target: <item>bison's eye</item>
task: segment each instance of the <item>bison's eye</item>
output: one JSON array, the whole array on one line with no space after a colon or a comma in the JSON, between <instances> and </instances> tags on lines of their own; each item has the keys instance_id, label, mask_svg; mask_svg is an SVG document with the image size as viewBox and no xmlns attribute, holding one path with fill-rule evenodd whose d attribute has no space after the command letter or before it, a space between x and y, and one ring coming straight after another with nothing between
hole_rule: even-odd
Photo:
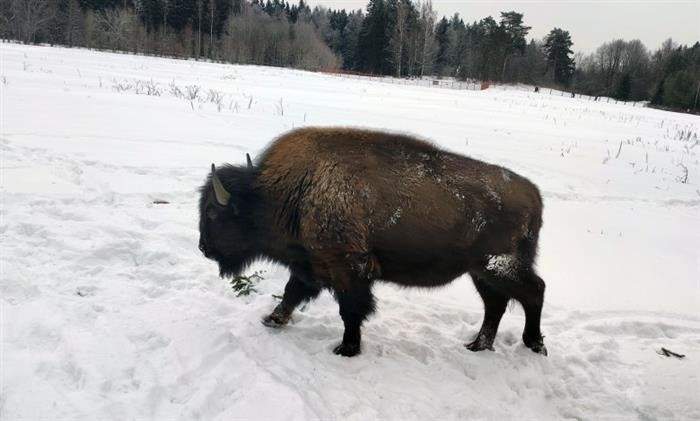
<instances>
[{"instance_id":1,"label":"bison's eye","mask_svg":"<svg viewBox=\"0 0 700 421\"><path fill-rule=\"evenodd\" d=\"M217 218L218 214L218 212L214 209L210 207L206 210L206 214L209 219L214 220Z\"/></svg>"}]
</instances>

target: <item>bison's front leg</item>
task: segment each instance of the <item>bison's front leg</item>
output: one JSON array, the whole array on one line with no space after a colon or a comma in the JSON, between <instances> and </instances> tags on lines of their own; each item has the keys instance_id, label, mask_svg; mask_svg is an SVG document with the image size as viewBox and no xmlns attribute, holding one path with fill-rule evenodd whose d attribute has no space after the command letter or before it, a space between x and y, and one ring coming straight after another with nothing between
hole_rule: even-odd
<instances>
[{"instance_id":1,"label":"bison's front leg","mask_svg":"<svg viewBox=\"0 0 700 421\"><path fill-rule=\"evenodd\" d=\"M363 322L375 309L375 301L371 289L371 282L364 280L356 280L353 284L342 290L336 290L335 294L339 304L341 318L343 320L345 329L342 341L333 351L336 354L348 357L352 357L360 353L361 337L361 326Z\"/></svg>"},{"instance_id":2,"label":"bison's front leg","mask_svg":"<svg viewBox=\"0 0 700 421\"><path fill-rule=\"evenodd\" d=\"M310 300L318 296L321 290L320 286L307 282L303 281L293 273L285 287L285 291L281 303L277 305L273 312L263 318L262 322L265 326L272 327L281 327L286 325L289 321L293 312L297 306L303 302Z\"/></svg>"},{"instance_id":3,"label":"bison's front leg","mask_svg":"<svg viewBox=\"0 0 700 421\"><path fill-rule=\"evenodd\" d=\"M470 343L465 346L472 351L490 350L494 351L493 344L502 317L506 309L508 301L508 297L494 288L487 279L478 274L472 273L471 275L475 286L483 301L485 313L481 328L475 339Z\"/></svg>"}]
</instances>

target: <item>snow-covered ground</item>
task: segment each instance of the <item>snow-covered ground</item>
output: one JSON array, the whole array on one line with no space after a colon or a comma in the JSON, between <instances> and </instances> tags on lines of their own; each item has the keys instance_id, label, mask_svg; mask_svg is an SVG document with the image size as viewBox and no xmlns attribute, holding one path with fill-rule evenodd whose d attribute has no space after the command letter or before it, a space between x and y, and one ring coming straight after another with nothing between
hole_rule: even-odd
<instances>
[{"instance_id":1,"label":"snow-covered ground","mask_svg":"<svg viewBox=\"0 0 700 421\"><path fill-rule=\"evenodd\" d=\"M512 90L462 91L403 85L273 68L202 63L68 49L0 44L0 260L0 419L353 419L700 419L700 117ZM512 168L540 185L546 203L538 269L548 285L542 325L550 355L546 359L527 350L520 341L524 315L518 305L506 312L493 352L470 353L462 345L476 334L482 318L481 301L467 277L439 290L412 290L377 286L379 310L364 327L363 354L350 360L331 354L343 331L334 301L327 293L297 314L288 328L270 331L259 319L273 308L286 280L285 269L258 264L250 270L266 270L257 294L239 298L217 274L217 268L197 251L197 191L212 162L244 163L246 151L255 156L271 139L289 129L306 125L361 126L414 133L455 151ZM683 360L657 355L662 346L687 356ZM200 86L199 99L187 100L187 86Z\"/></svg>"}]
</instances>

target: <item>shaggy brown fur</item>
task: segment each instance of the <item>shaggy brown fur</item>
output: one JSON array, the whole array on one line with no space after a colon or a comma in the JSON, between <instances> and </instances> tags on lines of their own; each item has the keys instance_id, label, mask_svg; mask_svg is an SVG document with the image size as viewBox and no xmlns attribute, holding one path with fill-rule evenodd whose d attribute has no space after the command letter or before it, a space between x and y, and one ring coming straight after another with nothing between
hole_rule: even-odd
<instances>
[{"instance_id":1,"label":"shaggy brown fur","mask_svg":"<svg viewBox=\"0 0 700 421\"><path fill-rule=\"evenodd\" d=\"M266 257L289 267L292 273L282 304L263 321L269 325L284 325L300 302L315 297L322 288L330 289L337 297L346 329L343 342L335 351L343 355L353 355L360 351L360 324L375 308L370 286L374 280L382 280L408 286L432 287L445 284L465 273L470 273L485 303L486 315L481 331L468 347L473 350L491 348L507 300L514 297L524 305L527 319L523 340L536 352L546 353L539 328L544 285L533 269L542 212L542 201L538 190L531 182L507 169L445 151L427 142L403 135L365 130L338 128L304 128L287 133L274 141L251 168L227 167L218 170L216 174L231 195L231 203L223 208L214 201L210 180L202 189L200 230L202 234L200 249L220 263L222 274L236 272L253 258Z\"/></svg>"}]
</instances>

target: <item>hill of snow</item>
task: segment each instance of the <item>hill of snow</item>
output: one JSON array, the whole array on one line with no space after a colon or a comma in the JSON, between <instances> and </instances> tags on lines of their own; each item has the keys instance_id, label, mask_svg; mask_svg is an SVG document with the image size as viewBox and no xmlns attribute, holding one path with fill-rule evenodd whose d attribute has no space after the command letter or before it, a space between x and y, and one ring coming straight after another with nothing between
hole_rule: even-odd
<instances>
[{"instance_id":1,"label":"hill of snow","mask_svg":"<svg viewBox=\"0 0 700 421\"><path fill-rule=\"evenodd\" d=\"M459 91L262 67L213 64L70 49L0 44L0 419L323 419L700 419L700 117L495 87L484 91ZM467 276L439 290L408 290L380 284L376 289L380 309L364 327L363 354L350 360L331 354L343 331L336 304L327 292L296 315L282 331L264 328L259 319L273 308L288 276L284 268L258 264L250 269L265 271L257 293L239 298L197 249L197 191L212 162L244 163L246 153L256 156L277 134L305 125L358 126L405 132L427 138L448 149L511 168L539 184L546 202L538 269L547 283L542 327L550 357L530 353L520 340L524 314L518 305L506 312L493 352L470 353L462 345L477 333L482 317L481 301ZM684 360L657 355L661 346L686 355Z\"/></svg>"}]
</instances>

